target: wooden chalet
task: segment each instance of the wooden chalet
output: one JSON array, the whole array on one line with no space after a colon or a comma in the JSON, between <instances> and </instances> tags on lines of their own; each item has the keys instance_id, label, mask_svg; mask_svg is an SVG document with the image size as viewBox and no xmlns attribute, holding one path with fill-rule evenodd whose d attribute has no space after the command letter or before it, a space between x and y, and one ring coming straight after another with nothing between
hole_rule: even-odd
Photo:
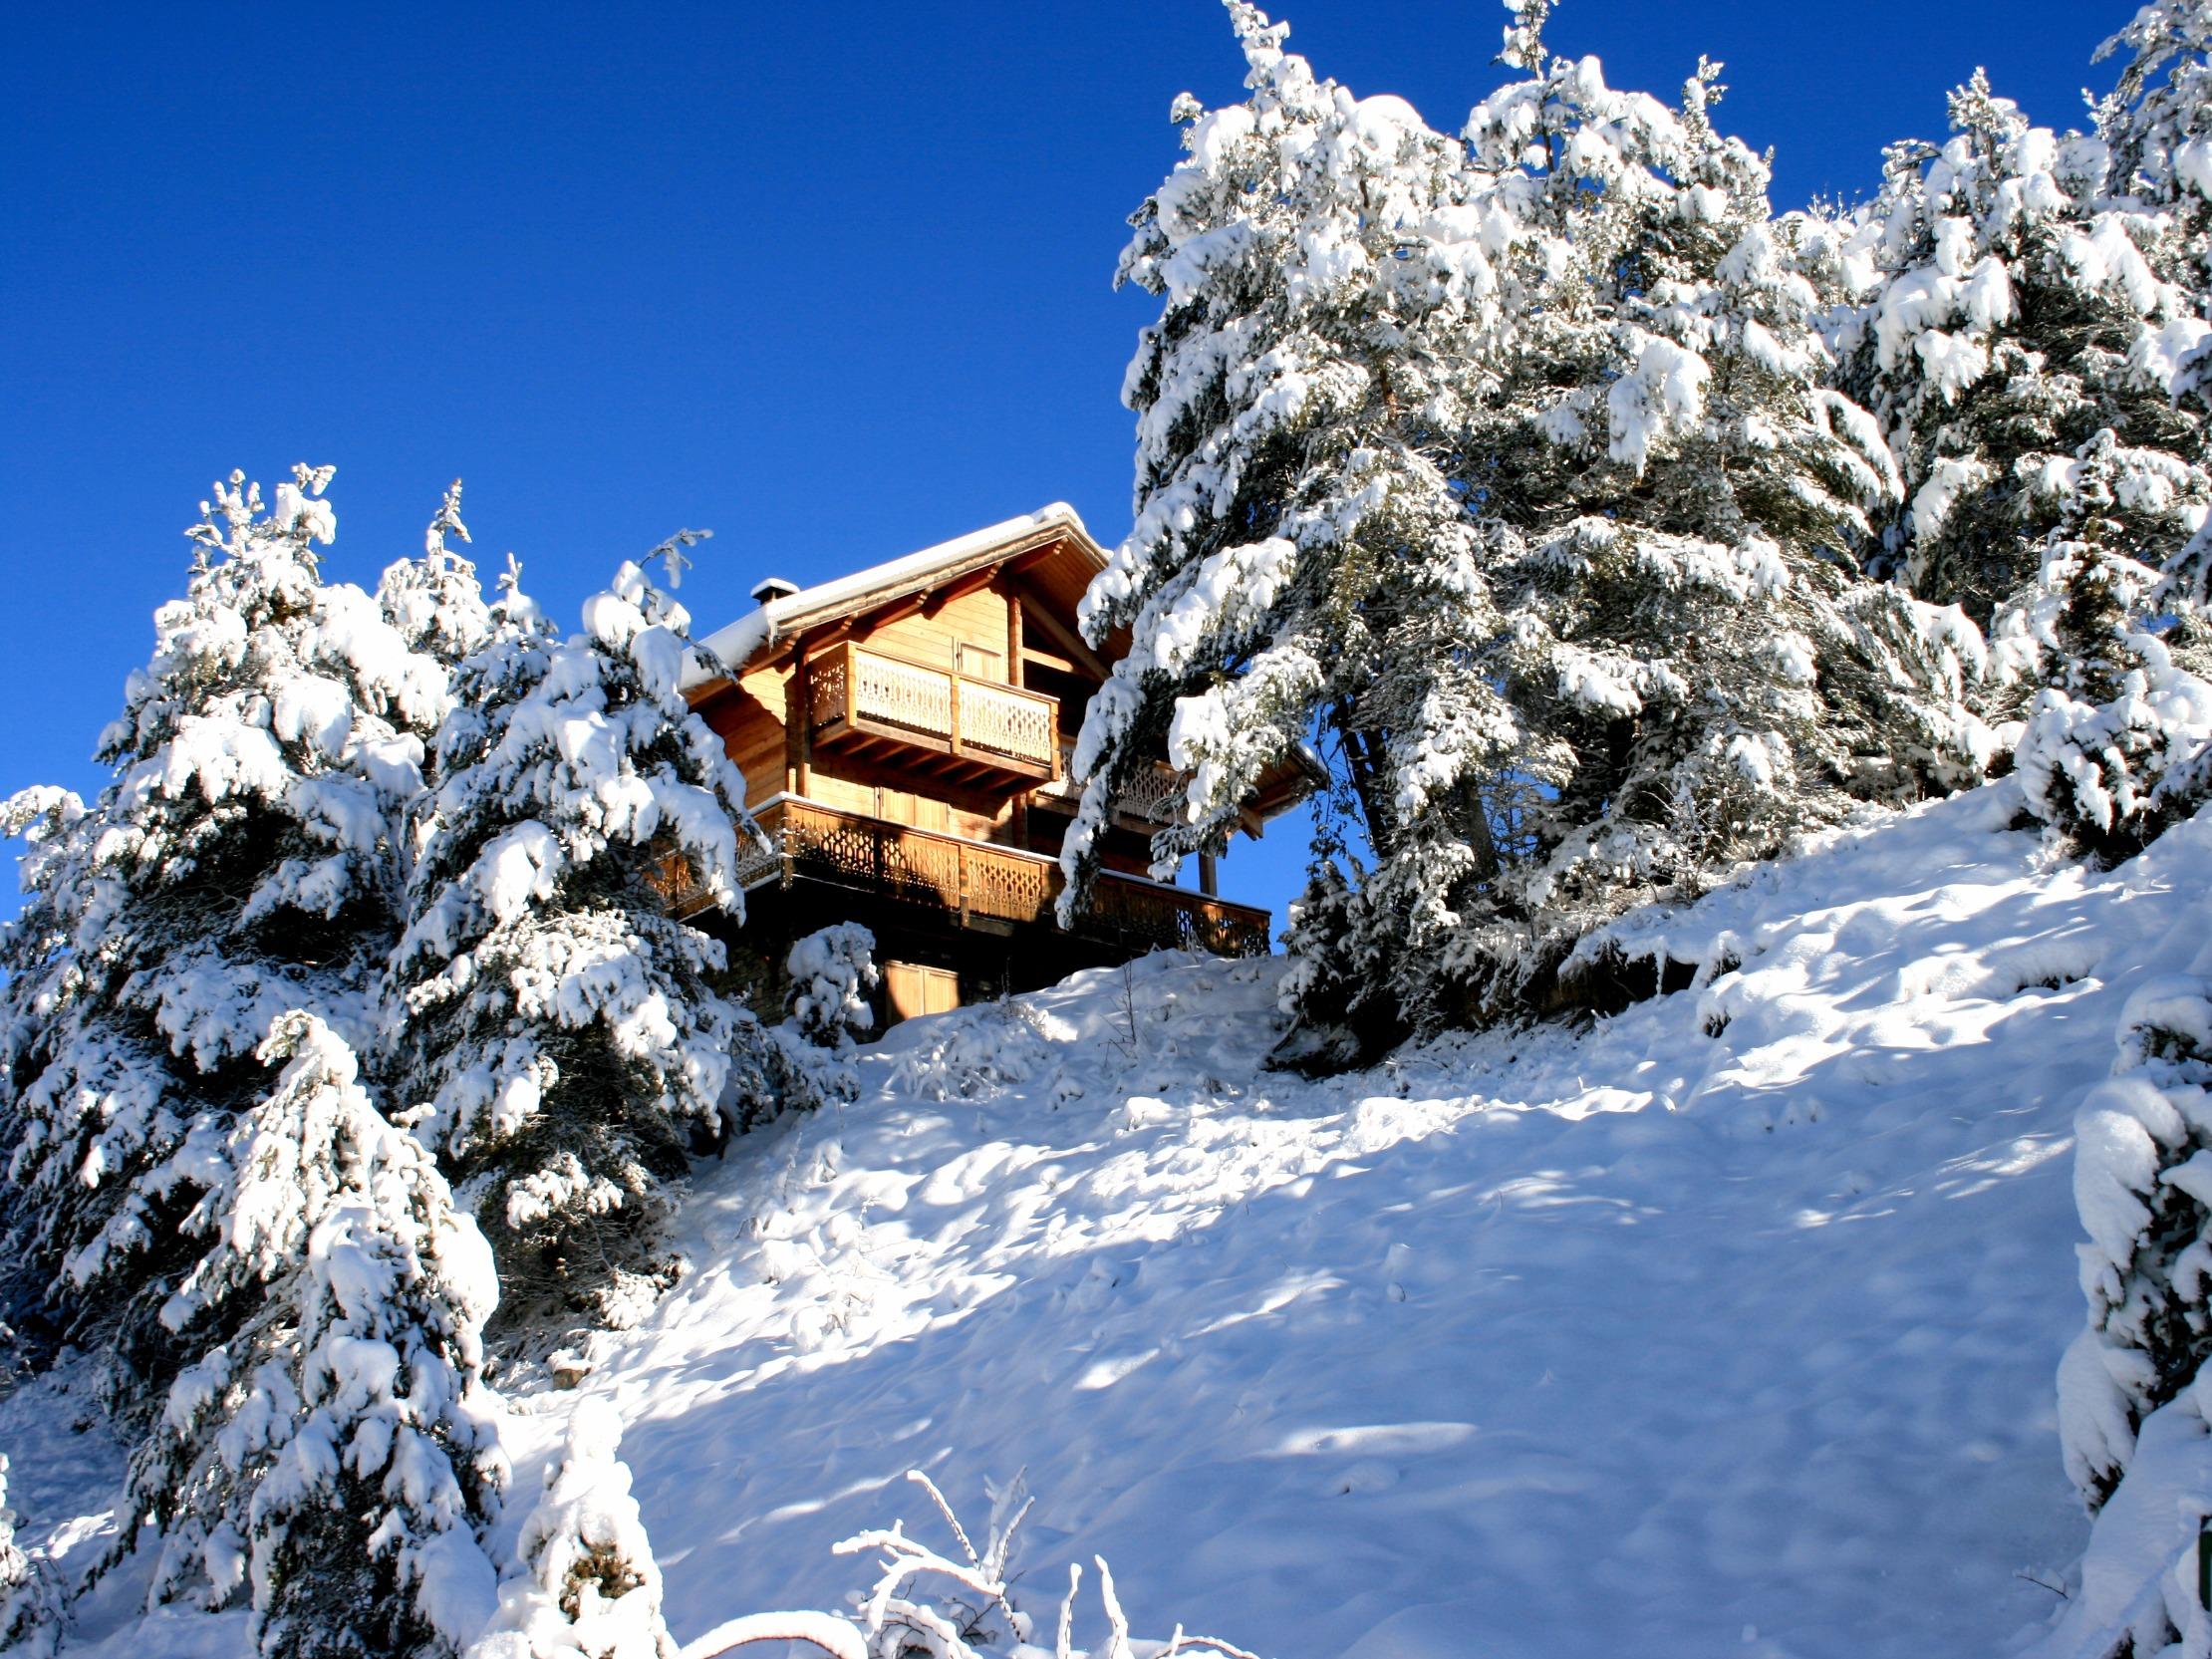
<instances>
[{"instance_id":1,"label":"wooden chalet","mask_svg":"<svg viewBox=\"0 0 2212 1659\"><path fill-rule=\"evenodd\" d=\"M1258 956L1269 949L1268 913L1218 899L1213 858L1200 859L1197 889L1147 879L1148 839L1180 796L1180 781L1163 760L1120 801L1091 906L1069 932L1055 925L1059 851L1078 797L1068 775L1073 739L1122 640L1094 654L1075 629L1076 604L1106 559L1071 508L1058 505L809 589L770 579L752 592L760 608L703 641L731 673L691 686L687 694L745 774L748 806L773 843L742 872L748 907L742 942L772 974L792 940L834 922L859 921L874 931L884 971L883 1022L1049 983L1081 968L1115 964L1160 946ZM1274 778L1245 814L1249 834L1304 793L1302 774Z\"/></svg>"}]
</instances>

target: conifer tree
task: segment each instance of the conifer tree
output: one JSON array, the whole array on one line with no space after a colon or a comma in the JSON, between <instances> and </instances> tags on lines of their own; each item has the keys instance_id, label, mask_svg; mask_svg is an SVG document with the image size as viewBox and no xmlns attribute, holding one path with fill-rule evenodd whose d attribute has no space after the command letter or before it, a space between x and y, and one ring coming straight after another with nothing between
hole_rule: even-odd
<instances>
[{"instance_id":1,"label":"conifer tree","mask_svg":"<svg viewBox=\"0 0 2212 1659\"><path fill-rule=\"evenodd\" d=\"M496 1577L477 1541L505 1478L490 1401L479 1386L482 1324L496 1301L496 1278L482 1235L454 1202L425 1147L384 1119L360 1084L354 1051L321 1019L295 1011L280 1016L257 1057L281 1071L267 1094L226 1132L203 1123L171 1160L170 1179L192 1178L201 1191L177 1231L199 1253L159 1312L163 1327L202 1352L171 1384L161 1413L132 1459L130 1523L119 1532L119 1554L149 1521L162 1540L149 1597L219 1606L248 1594L262 1659L454 1654L492 1612Z\"/></svg>"},{"instance_id":2,"label":"conifer tree","mask_svg":"<svg viewBox=\"0 0 2212 1659\"><path fill-rule=\"evenodd\" d=\"M1839 329L1845 384L1875 412L1904 470L1907 496L1885 525L1881 569L1893 564L1922 598L1961 605L1986 630L2036 583L2046 546L2067 510L2067 469L2101 432L2110 431L2161 510L2143 514L2130 544L2107 549L2161 569L2192 540L2171 509L2188 507L2200 523L2212 486L2201 470L2203 420L2169 396L2176 363L2204 333L2190 289L2169 279L2168 221L2105 198L2106 146L2100 139L2036 128L1979 73L1949 99L1951 137L1939 150L1909 144L1892 147L1884 187L1851 236L1849 258L1869 296Z\"/></svg>"},{"instance_id":3,"label":"conifer tree","mask_svg":"<svg viewBox=\"0 0 2212 1659\"><path fill-rule=\"evenodd\" d=\"M1114 795L1159 744L1188 775L1183 815L1152 843L1161 869L1225 840L1258 777L1315 742L1336 780L1331 800L1374 856L1365 880L1376 920L1352 947L1374 953L1368 987L1386 1022L1427 995L1408 949L1451 925L1454 895L1496 858L1478 800L1518 754L1518 728L1496 686L1497 616L1480 545L1449 470L1473 401L1483 397L1516 273L1513 226L1463 164L1460 149L1395 97L1359 100L1281 48L1287 31L1242 0L1228 5L1248 69L1246 103L1206 114L1187 96L1176 103L1187 157L1138 213L1119 279L1162 297L1163 315L1144 334L1123 393L1139 418L1135 527L1083 602L1081 624L1094 644L1126 625L1133 643L1090 707L1074 763L1086 790L1065 850L1069 914L1081 904Z\"/></svg>"},{"instance_id":4,"label":"conifer tree","mask_svg":"<svg viewBox=\"0 0 2212 1659\"><path fill-rule=\"evenodd\" d=\"M444 677L436 662L412 651L361 589L322 582L315 547L336 533L322 472L301 467L265 511L259 492L234 473L194 530L195 566L185 597L158 612L156 656L130 679L123 715L104 734L99 752L116 776L89 812L60 791L35 791L10 803L7 827L33 835L32 903L6 937L5 1081L0 1126L10 1151L4 1187L23 1298L59 1337L109 1352L119 1404L134 1418L190 1356L155 1316L190 1254L177 1226L204 1194L204 1177L182 1149L221 1138L265 1087L253 1054L280 1013L305 1008L358 1040L369 1029L368 990L391 941L396 819L419 785L421 738L444 713Z\"/></svg>"},{"instance_id":5,"label":"conifer tree","mask_svg":"<svg viewBox=\"0 0 2212 1659\"><path fill-rule=\"evenodd\" d=\"M663 1269L655 1249L668 1184L686 1171L688 1135L778 1093L758 1021L712 987L725 958L720 944L669 914L652 872L670 854L685 860L697 892L732 917L742 913L734 877L744 786L717 738L686 705L680 684L692 651L684 610L626 563L612 588L586 603L584 631L562 642L509 574L484 644L456 671L453 710L435 740L436 786L422 804L407 929L393 961L390 1006L398 1093L417 1134L436 1150L491 1238L501 1273L505 1329L578 1313L617 1323L633 1315Z\"/></svg>"},{"instance_id":6,"label":"conifer tree","mask_svg":"<svg viewBox=\"0 0 2212 1659\"><path fill-rule=\"evenodd\" d=\"M2158 572L2114 548L2141 547L2145 528L2159 517L2142 484L2158 457L2123 451L2107 429L2083 446L2082 456L2065 470L2065 516L2049 541L2036 587L2008 608L1999 647L2015 660L2040 664L2043 684L2028 706L2014 756L2028 810L2074 845L2108 863L2130 856L2203 798L2202 752L2212 737L2212 687L2175 661L2189 646L2184 627L2148 631L2138 626L2160 584Z\"/></svg>"},{"instance_id":7,"label":"conifer tree","mask_svg":"<svg viewBox=\"0 0 2212 1659\"><path fill-rule=\"evenodd\" d=\"M1606 86L1597 60L1544 58L1538 15L1524 11L1507 38L1524 77L1479 106L1466 130L1477 163L1494 170L1550 274L1465 443L1461 488L1479 508L1508 641L1502 683L1526 738L1525 787L1490 811L1511 854L1466 914L1450 966L1479 1008L1535 993L1590 927L1643 896L1691 896L1742 860L1773 855L1797 832L1838 819L1856 798L1899 802L1978 777L1989 740L1962 704L1980 642L1963 620L1852 579L1874 512L1895 497L1899 483L1873 420L1822 381L1829 362L1814 324L1822 297L1804 274L1796 224L1772 220L1766 162L1713 127L1718 67L1702 63L1676 109Z\"/></svg>"},{"instance_id":8,"label":"conifer tree","mask_svg":"<svg viewBox=\"0 0 2212 1659\"><path fill-rule=\"evenodd\" d=\"M1961 704L1979 642L1959 619L1854 585L1846 574L1899 483L1875 423L1820 381L1828 366L1792 230L1771 223L1764 163L1712 128L1713 70L1692 79L1680 112L1606 87L1597 63L1548 57L1542 6L1517 9L1504 60L1522 76L1477 109L1462 148L1393 100L1357 101L1280 50L1281 29L1232 0L1253 96L1193 125L1187 160L1141 213L1123 273L1165 298L1127 382L1140 420L1137 526L1085 602L1093 638L1127 624L1134 645L1094 703L1077 753L1087 804L1065 851L1073 909L1117 783L1160 738L1189 777L1184 819L1153 841L1164 863L1219 838L1259 774L1309 735L1321 739L1334 781L1313 883L1294 911L1289 992L1308 1027L1345 1026L1354 1050L1530 991L1585 929L1642 893L1685 892L1866 797L1896 801L1978 776L1987 738Z\"/></svg>"},{"instance_id":9,"label":"conifer tree","mask_svg":"<svg viewBox=\"0 0 2212 1659\"><path fill-rule=\"evenodd\" d=\"M2145 368L2172 364L2171 391L2182 402L2194 443L2182 453L2200 468L2207 464L2205 419L2212 407L2212 328L2205 315L2212 288L2212 7L2203 0L2150 0L2127 26L2098 49L2099 60L2122 55L2127 59L2113 91L2096 108L2096 128L2108 153L2106 194L2161 279L2190 297L2187 305L2138 349ZM2201 516L2194 533L2177 542L2169 536L2153 563L2165 576L2154 602L2196 623L2212 603L2212 538ZM2144 437L2123 428L2122 440L2141 445Z\"/></svg>"}]
</instances>

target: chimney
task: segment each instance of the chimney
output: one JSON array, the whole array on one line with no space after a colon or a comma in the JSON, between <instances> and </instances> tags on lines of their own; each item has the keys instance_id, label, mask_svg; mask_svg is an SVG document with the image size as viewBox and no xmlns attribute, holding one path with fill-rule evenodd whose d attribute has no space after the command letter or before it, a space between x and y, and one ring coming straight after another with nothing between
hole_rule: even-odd
<instances>
[{"instance_id":1,"label":"chimney","mask_svg":"<svg viewBox=\"0 0 2212 1659\"><path fill-rule=\"evenodd\" d=\"M801 591L798 585L784 578L771 576L756 584L750 591L750 597L764 607Z\"/></svg>"}]
</instances>

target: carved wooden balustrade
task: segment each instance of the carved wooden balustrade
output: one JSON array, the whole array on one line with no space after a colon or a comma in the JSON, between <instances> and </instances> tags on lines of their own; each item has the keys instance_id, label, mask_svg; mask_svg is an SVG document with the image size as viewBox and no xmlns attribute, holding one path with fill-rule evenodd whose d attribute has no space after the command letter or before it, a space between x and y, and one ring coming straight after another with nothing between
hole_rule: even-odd
<instances>
[{"instance_id":1,"label":"carved wooden balustrade","mask_svg":"<svg viewBox=\"0 0 2212 1659\"><path fill-rule=\"evenodd\" d=\"M827 743L850 735L939 751L956 759L1041 780L1058 775L1057 700L1030 691L920 664L848 642L808 662L809 715L816 741Z\"/></svg>"},{"instance_id":2,"label":"carved wooden balustrade","mask_svg":"<svg viewBox=\"0 0 2212 1659\"><path fill-rule=\"evenodd\" d=\"M738 874L746 888L800 879L817 880L956 913L962 924L1051 925L1053 905L1064 883L1056 861L1043 855L982 844L786 798L766 804L755 816L772 843L771 851L749 853ZM1263 956L1268 951L1268 913L1169 886L1102 871L1074 931L1081 936L1137 946L1206 950L1222 956Z\"/></svg>"},{"instance_id":3,"label":"carved wooden balustrade","mask_svg":"<svg viewBox=\"0 0 2212 1659\"><path fill-rule=\"evenodd\" d=\"M1187 775L1161 761L1138 770L1123 786L1114 801L1115 816L1149 832L1174 820L1187 787ZM1033 798L1050 803L1065 803L1064 810L1073 810L1080 802L1084 789L1072 776L1074 743L1065 741L1059 746L1062 760L1059 777L1034 789Z\"/></svg>"}]
</instances>

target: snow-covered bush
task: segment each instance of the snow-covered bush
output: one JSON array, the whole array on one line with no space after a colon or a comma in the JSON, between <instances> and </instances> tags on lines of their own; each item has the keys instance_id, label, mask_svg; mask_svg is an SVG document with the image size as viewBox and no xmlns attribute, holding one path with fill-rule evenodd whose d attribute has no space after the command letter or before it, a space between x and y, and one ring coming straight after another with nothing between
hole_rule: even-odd
<instances>
[{"instance_id":1,"label":"snow-covered bush","mask_svg":"<svg viewBox=\"0 0 2212 1659\"><path fill-rule=\"evenodd\" d=\"M509 575L484 644L455 671L453 711L435 736L434 787L418 813L407 929L393 960L389 1037L409 1123L443 1159L496 1248L506 1328L583 1315L617 1325L633 1318L666 1274L657 1244L668 1184L686 1172L690 1131L712 1126L725 1099L761 1116L781 1094L773 1045L749 1011L710 987L726 957L720 943L668 914L653 872L663 858L683 859L696 892L731 917L742 916L735 876L739 836L752 833L742 781L715 735L685 704L680 682L692 652L685 610L626 562L611 589L586 602L583 632L561 641Z\"/></svg>"},{"instance_id":2,"label":"snow-covered bush","mask_svg":"<svg viewBox=\"0 0 2212 1659\"><path fill-rule=\"evenodd\" d=\"M870 996L881 976L874 959L875 937L866 927L851 922L824 928L795 942L788 955L786 968L790 981L786 999L788 1025L805 1041L838 1053L851 1050L854 1032L866 1030L875 1021Z\"/></svg>"},{"instance_id":3,"label":"snow-covered bush","mask_svg":"<svg viewBox=\"0 0 2212 1659\"><path fill-rule=\"evenodd\" d=\"M768 1031L762 1069L746 1073L724 1114L733 1130L751 1129L783 1113L856 1098L860 1083L853 1064L854 1033L872 1026L875 1016L869 994L881 979L874 959L875 936L862 925L846 923L822 929L795 942L786 959L786 1019Z\"/></svg>"},{"instance_id":4,"label":"snow-covered bush","mask_svg":"<svg viewBox=\"0 0 2212 1659\"><path fill-rule=\"evenodd\" d=\"M931 1020L926 1038L897 1054L889 1086L895 1091L937 1101L986 1099L1009 1085L1029 1079L1053 1059L1053 1045L1068 1035L1060 1023L1025 1001L1001 999L957 1009Z\"/></svg>"},{"instance_id":5,"label":"snow-covered bush","mask_svg":"<svg viewBox=\"0 0 2212 1659\"><path fill-rule=\"evenodd\" d=\"M60 1593L44 1561L29 1556L15 1539L15 1525L18 1518L7 1502L8 1457L0 1454L0 1651L30 1659L49 1659L59 1644L63 1618Z\"/></svg>"},{"instance_id":6,"label":"snow-covered bush","mask_svg":"<svg viewBox=\"0 0 2212 1659\"><path fill-rule=\"evenodd\" d=\"M160 1414L131 1459L130 1523L119 1530L119 1553L149 1522L161 1540L149 1597L219 1606L250 1597L264 1659L340 1654L452 1654L490 1611L494 1578L473 1531L488 1519L505 1476L490 1402L480 1389L481 1327L497 1296L489 1250L472 1221L456 1207L426 1148L381 1116L361 1085L354 1051L321 1019L295 1011L278 1018L258 1057L280 1071L268 1093L226 1130L203 1121L156 1176L198 1191L176 1232L194 1253L159 1313L163 1329L201 1356L175 1376Z\"/></svg>"},{"instance_id":7,"label":"snow-covered bush","mask_svg":"<svg viewBox=\"0 0 2212 1659\"><path fill-rule=\"evenodd\" d=\"M832 1546L839 1555L881 1551L875 1583L859 1596L859 1622L819 1612L754 1613L725 1622L686 1646L684 1659L720 1659L754 1646L805 1643L837 1659L984 1659L992 1652L1044 1655L1033 1642L1033 1620L1012 1601L1010 1559L1014 1541L1032 1502L1020 1476L995 1493L984 1544L979 1552L935 1482L916 1470L907 1479L925 1490L961 1552L956 1558L907 1535L902 1521L843 1540ZM1094 1557L1107 1630L1103 1644L1086 1652L1072 1645L1082 1568L1070 1562L1067 1594L1059 1610L1051 1659L1135 1659L1129 1625L1104 1558ZM1179 1624L1166 1643L1145 1644L1163 1659L1209 1653L1244 1659L1256 1657L1219 1638L1186 1634ZM933 1581L933 1594L919 1589L924 1579ZM506 1654L487 1654L483 1659L511 1659Z\"/></svg>"},{"instance_id":8,"label":"snow-covered bush","mask_svg":"<svg viewBox=\"0 0 2212 1659\"><path fill-rule=\"evenodd\" d=\"M613 1407L595 1398L580 1400L569 1423L563 1451L547 1468L545 1487L518 1533L516 1562L500 1586L498 1609L468 1653L466 1659L674 1659L676 1648L662 1617L662 1580L631 1489L631 1473L617 1456L624 1427Z\"/></svg>"},{"instance_id":9,"label":"snow-covered bush","mask_svg":"<svg viewBox=\"0 0 2212 1659\"><path fill-rule=\"evenodd\" d=\"M2149 1654L2202 1651L2212 1632L2196 1597L2196 1537L2212 1507L2205 1452L2212 1426L2212 951L2187 975L2151 981L2131 995L2120 1018L2114 1075L2090 1091L2077 1112L2074 1193L2086 1240L2078 1248L2087 1322L2062 1360L2059 1376L2061 1435L2068 1473L2096 1516L2077 1593L2066 1611L2051 1651Z\"/></svg>"},{"instance_id":10,"label":"snow-covered bush","mask_svg":"<svg viewBox=\"0 0 2212 1659\"><path fill-rule=\"evenodd\" d=\"M2087 1242L2079 1247L2088 1325L2070 1350L2061 1372L2062 1430L2069 1473L2091 1506L2102 1503L2127 1468L2140 1421L2189 1386L2212 1347L2212 980L2187 978L2152 982L2131 997L2122 1015L2115 1075L2091 1091L2078 1112L2074 1191Z\"/></svg>"}]
</instances>

